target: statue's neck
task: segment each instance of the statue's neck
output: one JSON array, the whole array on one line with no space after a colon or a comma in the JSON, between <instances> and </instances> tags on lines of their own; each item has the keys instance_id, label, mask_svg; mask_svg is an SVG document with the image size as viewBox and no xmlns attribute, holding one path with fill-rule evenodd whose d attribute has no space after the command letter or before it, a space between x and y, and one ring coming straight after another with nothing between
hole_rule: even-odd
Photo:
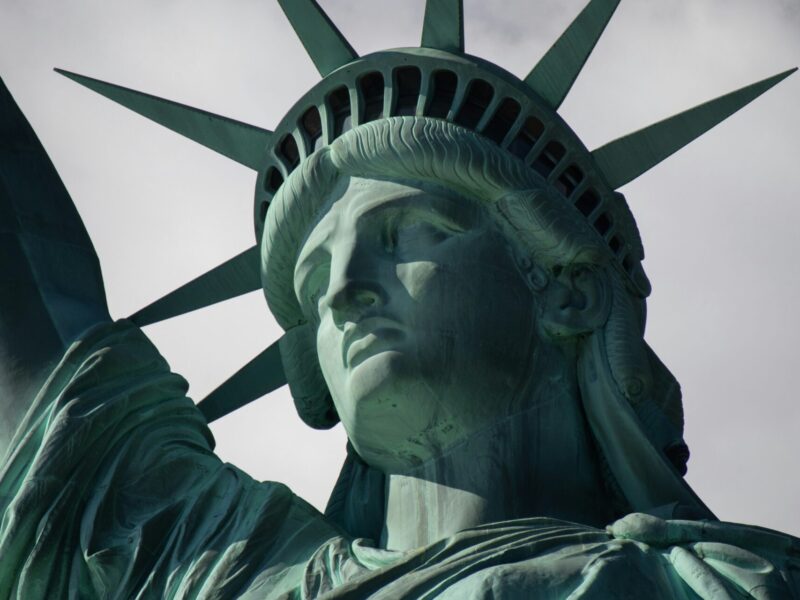
<instances>
[{"instance_id":1,"label":"statue's neck","mask_svg":"<svg viewBox=\"0 0 800 600\"><path fill-rule=\"evenodd\" d=\"M599 462L582 412L574 374L563 373L565 377L553 378L533 391L527 409L475 434L441 456L404 473L387 475L385 521L381 542L383 547L401 550L423 546L467 528L487 523L527 517L543 516L603 527L613 520L612 506L600 473Z\"/></svg>"}]
</instances>

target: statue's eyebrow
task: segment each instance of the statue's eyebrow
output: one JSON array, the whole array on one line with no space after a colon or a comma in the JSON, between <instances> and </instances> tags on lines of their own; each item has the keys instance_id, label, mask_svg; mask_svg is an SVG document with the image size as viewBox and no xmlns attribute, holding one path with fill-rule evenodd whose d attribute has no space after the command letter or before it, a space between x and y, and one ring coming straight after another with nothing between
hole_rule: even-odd
<instances>
[{"instance_id":1,"label":"statue's eyebrow","mask_svg":"<svg viewBox=\"0 0 800 600\"><path fill-rule=\"evenodd\" d=\"M309 263L317 263L321 260L324 260L330 257L330 253L321 245L317 245L310 252L302 253L299 256L295 266L295 275Z\"/></svg>"},{"instance_id":2,"label":"statue's eyebrow","mask_svg":"<svg viewBox=\"0 0 800 600\"><path fill-rule=\"evenodd\" d=\"M292 279L295 296L302 307L305 307L307 303L306 298L307 289L314 273L326 262L330 260L330 254L323 246L317 245L314 249L307 253L300 256L293 271Z\"/></svg>"},{"instance_id":3,"label":"statue's eyebrow","mask_svg":"<svg viewBox=\"0 0 800 600\"><path fill-rule=\"evenodd\" d=\"M375 201L367 201L360 205L356 210L355 218L360 222L365 224L373 220L401 212L413 212L421 214L429 214L433 213L442 218L455 230L466 231L475 225L477 213L473 210L465 210L465 206L472 207L473 201L457 196L444 195L415 192L399 194L395 197L385 198Z\"/></svg>"},{"instance_id":4,"label":"statue's eyebrow","mask_svg":"<svg viewBox=\"0 0 800 600\"><path fill-rule=\"evenodd\" d=\"M331 259L329 251L325 248L325 244L332 234L334 227L329 224L326 227L321 220L312 229L309 235L304 241L298 253L293 271L292 278L296 292L300 290L305 284L310 267L323 261ZM327 229L322 235L322 239L315 243L312 249L308 251L308 242L312 239L314 231L321 225ZM297 285L298 281L298 275L300 280L300 286Z\"/></svg>"},{"instance_id":5,"label":"statue's eyebrow","mask_svg":"<svg viewBox=\"0 0 800 600\"><path fill-rule=\"evenodd\" d=\"M321 248L328 242L335 231L338 221L338 217L331 219L331 211L328 210L309 225L305 236L302 240L296 255L295 265L315 257L321 252L327 252ZM308 245L310 241L315 241L313 250L307 251Z\"/></svg>"}]
</instances>

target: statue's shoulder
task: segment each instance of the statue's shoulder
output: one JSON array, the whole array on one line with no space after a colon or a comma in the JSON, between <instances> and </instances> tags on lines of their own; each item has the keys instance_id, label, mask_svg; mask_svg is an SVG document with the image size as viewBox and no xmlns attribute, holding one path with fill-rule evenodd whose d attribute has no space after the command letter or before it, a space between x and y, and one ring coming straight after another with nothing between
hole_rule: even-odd
<instances>
[{"instance_id":1,"label":"statue's shoulder","mask_svg":"<svg viewBox=\"0 0 800 600\"><path fill-rule=\"evenodd\" d=\"M616 522L607 528L614 539L633 542L659 552L685 584L703 597L731 597L730 592L743 593L748 597L769 598L800 598L800 538L762 527L728 522L703 520L667 520L635 512Z\"/></svg>"},{"instance_id":2,"label":"statue's shoulder","mask_svg":"<svg viewBox=\"0 0 800 600\"><path fill-rule=\"evenodd\" d=\"M440 598L530 597L534 595L591 599L632 597L656 600L691 597L722 599L744 597L778 599L800 598L800 554L800 539L756 527L721 522L663 520L648 515L632 514L604 529L545 518L535 518L489 524L463 531L429 546L406 552L382 550L363 540L333 539L323 545L306 565L304 580L315 582L311 595L325 593L331 598L363 597L367 590L380 598L416 598L428 594Z\"/></svg>"}]
</instances>

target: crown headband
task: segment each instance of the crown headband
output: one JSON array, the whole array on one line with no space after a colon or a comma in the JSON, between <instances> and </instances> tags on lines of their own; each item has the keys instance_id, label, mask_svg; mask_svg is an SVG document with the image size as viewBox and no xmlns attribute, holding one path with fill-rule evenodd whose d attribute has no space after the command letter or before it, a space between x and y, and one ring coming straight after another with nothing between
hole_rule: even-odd
<instances>
[{"instance_id":1,"label":"crown headband","mask_svg":"<svg viewBox=\"0 0 800 600\"><path fill-rule=\"evenodd\" d=\"M464 54L463 0L427 0L420 48L392 50L359 57L314 0L278 0L323 79L297 102L273 132L184 105L66 71L57 71L142 115L259 172L253 213L258 239L270 201L288 175L313 151L330 143L349 128L386 117L412 115L443 119L475 131L524 161L582 215L601 238L637 296L646 297L651 289L641 266L643 253L635 223L622 195L614 192L734 113L797 69L792 69L743 88L618 139L590 152L556 112L568 93L618 5L620 0L591 0L523 81L490 62ZM257 244L137 312L130 318L141 327L261 288ZM210 422L286 383L276 342L199 403Z\"/></svg>"}]
</instances>

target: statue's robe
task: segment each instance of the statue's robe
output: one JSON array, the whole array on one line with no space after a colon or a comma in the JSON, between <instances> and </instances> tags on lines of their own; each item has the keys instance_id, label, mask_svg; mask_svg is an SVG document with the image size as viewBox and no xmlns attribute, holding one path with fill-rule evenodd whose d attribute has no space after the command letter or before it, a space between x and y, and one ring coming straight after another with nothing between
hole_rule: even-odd
<instances>
[{"instance_id":1,"label":"statue's robe","mask_svg":"<svg viewBox=\"0 0 800 600\"><path fill-rule=\"evenodd\" d=\"M172 372L146 337L132 325L123 322L98 326L72 347L44 385L14 441L0 472L0 599L185 598L199 599L246 598L366 598L395 599L411 598L494 599L519 598L800 598L800 540L759 528L715 523L685 523L698 528L700 540L684 533L681 544L671 544L666 526L679 531L681 523L634 516L604 530L542 517L481 526L409 553L381 550L366 540L354 540L282 484L256 481L213 455L213 440L204 419L186 395L186 382Z\"/></svg>"}]
</instances>

